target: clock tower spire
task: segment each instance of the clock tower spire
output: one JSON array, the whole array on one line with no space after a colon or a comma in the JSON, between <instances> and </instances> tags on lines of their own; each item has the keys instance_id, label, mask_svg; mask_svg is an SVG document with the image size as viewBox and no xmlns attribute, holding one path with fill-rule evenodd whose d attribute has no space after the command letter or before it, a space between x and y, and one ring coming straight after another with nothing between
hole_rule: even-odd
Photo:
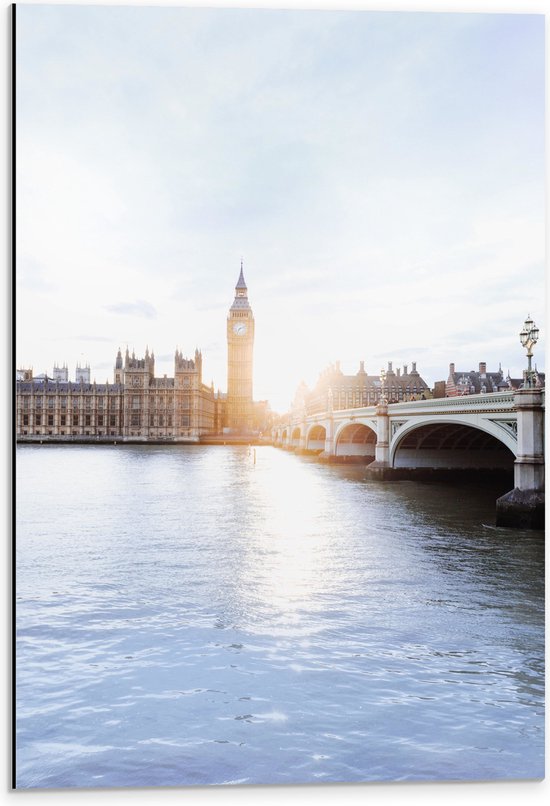
<instances>
[{"instance_id":1,"label":"clock tower spire","mask_svg":"<svg viewBox=\"0 0 550 806\"><path fill-rule=\"evenodd\" d=\"M254 317L248 298L248 292L244 276L242 259L240 273L235 289L235 297L228 314L227 321L228 368L227 379L227 425L231 432L244 434L252 431L253 421L253 363Z\"/></svg>"}]
</instances>

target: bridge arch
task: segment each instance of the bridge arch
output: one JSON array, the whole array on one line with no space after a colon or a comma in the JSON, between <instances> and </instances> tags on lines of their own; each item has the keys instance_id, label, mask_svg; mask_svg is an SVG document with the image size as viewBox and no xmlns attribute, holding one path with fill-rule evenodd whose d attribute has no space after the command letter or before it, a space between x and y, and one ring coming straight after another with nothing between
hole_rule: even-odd
<instances>
[{"instance_id":1,"label":"bridge arch","mask_svg":"<svg viewBox=\"0 0 550 806\"><path fill-rule=\"evenodd\" d=\"M361 422L348 422L342 424L335 433L335 456L357 456L370 457L374 460L377 435L375 431L371 426Z\"/></svg>"},{"instance_id":2,"label":"bridge arch","mask_svg":"<svg viewBox=\"0 0 550 806\"><path fill-rule=\"evenodd\" d=\"M458 417L439 417L429 419L425 418L407 423L398 429L390 446L390 466L395 467L411 468L494 469L512 469L517 452L517 443L512 434L494 422L479 417L475 423L466 422Z\"/></svg>"},{"instance_id":3,"label":"bridge arch","mask_svg":"<svg viewBox=\"0 0 550 806\"><path fill-rule=\"evenodd\" d=\"M313 424L309 429L306 436L306 450L319 452L324 450L326 437L326 428L320 424Z\"/></svg>"},{"instance_id":4,"label":"bridge arch","mask_svg":"<svg viewBox=\"0 0 550 806\"><path fill-rule=\"evenodd\" d=\"M290 447L298 448L300 444L301 434L301 428L298 426L293 428L291 433L290 440Z\"/></svg>"}]
</instances>

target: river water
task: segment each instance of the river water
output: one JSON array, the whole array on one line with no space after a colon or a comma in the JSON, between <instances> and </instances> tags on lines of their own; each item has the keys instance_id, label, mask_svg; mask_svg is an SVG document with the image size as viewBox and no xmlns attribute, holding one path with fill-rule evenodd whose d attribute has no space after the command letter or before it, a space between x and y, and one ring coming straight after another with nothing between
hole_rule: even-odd
<instances>
[{"instance_id":1,"label":"river water","mask_svg":"<svg viewBox=\"0 0 550 806\"><path fill-rule=\"evenodd\" d=\"M498 491L476 485L365 481L360 467L327 466L271 448L120 446L21 446L17 453L16 615L17 623L17 787L78 787L540 778L544 775L543 665L544 562L542 533L494 528L494 502Z\"/></svg>"}]
</instances>

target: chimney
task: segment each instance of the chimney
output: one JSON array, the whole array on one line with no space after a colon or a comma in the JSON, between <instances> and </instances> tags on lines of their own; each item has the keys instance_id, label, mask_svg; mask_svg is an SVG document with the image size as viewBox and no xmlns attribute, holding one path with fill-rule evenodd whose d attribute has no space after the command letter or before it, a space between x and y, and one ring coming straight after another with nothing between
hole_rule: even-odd
<instances>
[{"instance_id":1,"label":"chimney","mask_svg":"<svg viewBox=\"0 0 550 806\"><path fill-rule=\"evenodd\" d=\"M391 373L393 371L392 368L392 363L390 360L388 363L388 373Z\"/></svg>"},{"instance_id":2,"label":"chimney","mask_svg":"<svg viewBox=\"0 0 550 806\"><path fill-rule=\"evenodd\" d=\"M485 377L486 373L486 363L484 362L480 362L479 365L479 372L482 377Z\"/></svg>"},{"instance_id":3,"label":"chimney","mask_svg":"<svg viewBox=\"0 0 550 806\"><path fill-rule=\"evenodd\" d=\"M412 368L411 373L416 373L416 362L412 362Z\"/></svg>"},{"instance_id":4,"label":"chimney","mask_svg":"<svg viewBox=\"0 0 550 806\"><path fill-rule=\"evenodd\" d=\"M336 361L335 363L335 367L337 372L340 372L340 361Z\"/></svg>"},{"instance_id":5,"label":"chimney","mask_svg":"<svg viewBox=\"0 0 550 806\"><path fill-rule=\"evenodd\" d=\"M408 365L404 365L403 370L403 374L406 375L408 374Z\"/></svg>"},{"instance_id":6,"label":"chimney","mask_svg":"<svg viewBox=\"0 0 550 806\"><path fill-rule=\"evenodd\" d=\"M364 361L360 361L360 372L363 373L365 372L364 365Z\"/></svg>"},{"instance_id":7,"label":"chimney","mask_svg":"<svg viewBox=\"0 0 550 806\"><path fill-rule=\"evenodd\" d=\"M449 366L449 374L451 375L455 373L455 363L450 363Z\"/></svg>"},{"instance_id":8,"label":"chimney","mask_svg":"<svg viewBox=\"0 0 550 806\"><path fill-rule=\"evenodd\" d=\"M399 368L396 369L397 375L398 379L399 378L401 373L401 369Z\"/></svg>"}]
</instances>

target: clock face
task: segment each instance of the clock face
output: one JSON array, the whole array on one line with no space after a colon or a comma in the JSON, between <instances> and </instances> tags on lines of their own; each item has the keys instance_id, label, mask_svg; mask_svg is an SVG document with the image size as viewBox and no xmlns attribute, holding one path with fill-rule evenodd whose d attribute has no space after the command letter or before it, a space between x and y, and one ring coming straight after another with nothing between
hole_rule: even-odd
<instances>
[{"instance_id":1,"label":"clock face","mask_svg":"<svg viewBox=\"0 0 550 806\"><path fill-rule=\"evenodd\" d=\"M247 327L246 324L242 323L238 323L234 324L233 329L235 334L240 336L245 335L247 331Z\"/></svg>"}]
</instances>

